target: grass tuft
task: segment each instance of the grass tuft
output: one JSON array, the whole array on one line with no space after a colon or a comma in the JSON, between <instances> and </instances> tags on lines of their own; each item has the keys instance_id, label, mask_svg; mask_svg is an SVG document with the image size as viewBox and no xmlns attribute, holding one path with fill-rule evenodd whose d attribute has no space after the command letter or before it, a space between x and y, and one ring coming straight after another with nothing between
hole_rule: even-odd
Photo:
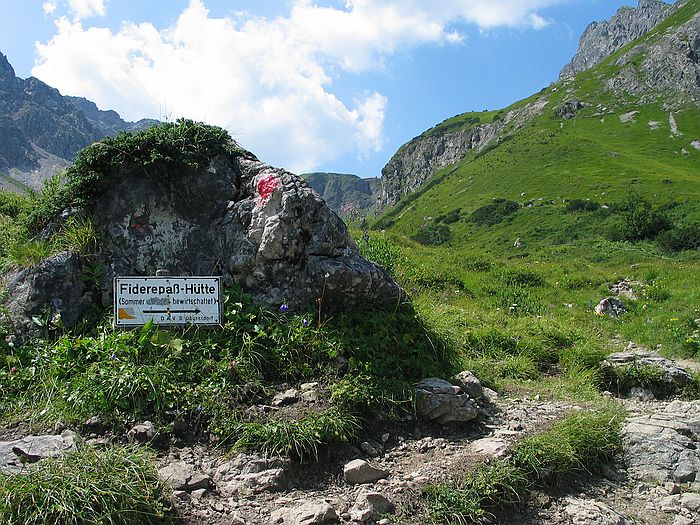
<instances>
[{"instance_id":1,"label":"grass tuft","mask_svg":"<svg viewBox=\"0 0 700 525\"><path fill-rule=\"evenodd\" d=\"M75 525L94 524L117 525L162 525L174 522L167 503L166 489L158 477L152 454L142 447L118 447L99 449L88 446L81 446L76 450L62 457L43 460L25 473L11 476L0 475L0 523L7 525Z\"/></svg>"},{"instance_id":2,"label":"grass tuft","mask_svg":"<svg viewBox=\"0 0 700 525\"><path fill-rule=\"evenodd\" d=\"M620 424L622 416L619 408L606 408L597 412L578 412L570 415L547 431L527 438L515 446L509 459L481 466L469 473L444 483L425 487L422 496L432 523L448 525L478 523L493 514L523 500L533 488L552 486L570 481L580 474L591 473L612 460L621 450Z\"/></svg>"}]
</instances>

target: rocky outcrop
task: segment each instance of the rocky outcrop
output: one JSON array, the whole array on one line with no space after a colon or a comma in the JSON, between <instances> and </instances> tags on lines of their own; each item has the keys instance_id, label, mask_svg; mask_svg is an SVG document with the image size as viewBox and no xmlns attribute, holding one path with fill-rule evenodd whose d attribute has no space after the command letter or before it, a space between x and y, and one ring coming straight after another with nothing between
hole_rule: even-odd
<instances>
[{"instance_id":1,"label":"rocky outcrop","mask_svg":"<svg viewBox=\"0 0 700 525\"><path fill-rule=\"evenodd\" d=\"M606 81L606 88L619 95L636 97L639 103L649 103L661 98L667 107L672 107L686 103L700 104L700 13L695 13L688 21L672 29L659 34L658 37L641 43L622 54L615 60L615 64L620 67L620 71Z\"/></svg>"},{"instance_id":2,"label":"rocky outcrop","mask_svg":"<svg viewBox=\"0 0 700 525\"><path fill-rule=\"evenodd\" d=\"M33 319L43 319L57 321L56 314L60 314L60 322L66 326L73 326L88 312L94 307L94 299L83 278L82 265L79 257L69 252L62 252L29 268L9 274L6 278L8 298L5 307L17 331L29 335L39 335L42 328Z\"/></svg>"},{"instance_id":3,"label":"rocky outcrop","mask_svg":"<svg viewBox=\"0 0 700 525\"><path fill-rule=\"evenodd\" d=\"M371 483L388 477L390 472L373 466L366 461L361 459L356 459L346 464L343 469L343 477L348 484L353 485Z\"/></svg>"},{"instance_id":4,"label":"rocky outcrop","mask_svg":"<svg viewBox=\"0 0 700 525\"><path fill-rule=\"evenodd\" d=\"M226 497L238 495L249 495L282 490L286 485L286 470L289 465L289 461L279 457L263 458L248 454L241 454L234 459L222 462L216 468L213 478L220 493Z\"/></svg>"},{"instance_id":5,"label":"rocky outcrop","mask_svg":"<svg viewBox=\"0 0 700 525\"><path fill-rule=\"evenodd\" d=\"M113 111L99 111L95 105L86 99L62 96L59 91L33 77L22 79L17 77L6 56L0 53L0 172L6 173L18 182L33 188L40 188L44 180L68 166L78 151L95 141L122 130L138 130L149 126L156 121L145 120L135 123L125 122ZM0 189L17 190L0 178Z\"/></svg>"},{"instance_id":6,"label":"rocky outcrop","mask_svg":"<svg viewBox=\"0 0 700 525\"><path fill-rule=\"evenodd\" d=\"M95 263L104 270L99 285L103 291L102 297L94 299L104 307L111 305L113 279L118 276L155 275L158 270L167 270L173 275L222 275L225 285L239 285L259 302L296 310L320 307L324 313L371 305L391 307L405 300L406 295L384 269L360 256L356 245L342 220L297 176L265 164L246 152L238 156L226 153L214 157L206 168L173 170L170 164L152 168L147 176L141 166L115 168L114 181L91 205L92 220L98 233ZM10 278L8 308L14 325L23 328L30 326L32 315L60 313L64 324L70 328L92 305L93 299L81 280L80 261L66 253L18 273Z\"/></svg>"},{"instance_id":7,"label":"rocky outcrop","mask_svg":"<svg viewBox=\"0 0 700 525\"><path fill-rule=\"evenodd\" d=\"M464 422L474 420L479 415L479 408L475 400L459 386L453 385L447 381L437 378L427 378L418 383L415 388L415 397L416 411L419 417L425 420L432 421L442 424L454 422Z\"/></svg>"},{"instance_id":8,"label":"rocky outcrop","mask_svg":"<svg viewBox=\"0 0 700 525\"><path fill-rule=\"evenodd\" d=\"M681 483L700 481L698 474L700 470L700 454L698 450L700 443L700 403L696 401L688 402L674 401L661 410L648 415L640 415L629 419L624 425L622 431L624 450L624 459L632 478L662 483L669 481Z\"/></svg>"},{"instance_id":9,"label":"rocky outcrop","mask_svg":"<svg viewBox=\"0 0 700 525\"><path fill-rule=\"evenodd\" d=\"M563 68L560 74L560 79L572 77L594 66L621 48L647 33L671 14L677 6L654 0L640 0L637 8L623 7L609 20L591 23L586 29L580 39L578 51L570 63Z\"/></svg>"},{"instance_id":10,"label":"rocky outcrop","mask_svg":"<svg viewBox=\"0 0 700 525\"><path fill-rule=\"evenodd\" d=\"M695 388L695 382L692 376L675 362L656 353L630 343L625 351L609 354L601 364L601 371L611 384L618 383L620 388L627 390L635 387L651 390L656 397L664 397L670 395L682 393L685 389Z\"/></svg>"},{"instance_id":11,"label":"rocky outcrop","mask_svg":"<svg viewBox=\"0 0 700 525\"><path fill-rule=\"evenodd\" d=\"M0 442L0 474L10 474L20 472L43 459L60 456L75 449L76 445L75 439L76 435L70 431L66 431L59 435L28 436L18 440Z\"/></svg>"},{"instance_id":12,"label":"rocky outcrop","mask_svg":"<svg viewBox=\"0 0 700 525\"><path fill-rule=\"evenodd\" d=\"M377 210L385 209L397 203L401 197L414 191L430 179L439 170L459 161L470 151L481 151L488 146L496 144L509 134L517 131L531 118L542 113L549 100L545 95L535 101L510 111L501 117L489 123L475 123L462 129L454 129L449 126L439 125L402 146L382 170L382 186Z\"/></svg>"}]
</instances>

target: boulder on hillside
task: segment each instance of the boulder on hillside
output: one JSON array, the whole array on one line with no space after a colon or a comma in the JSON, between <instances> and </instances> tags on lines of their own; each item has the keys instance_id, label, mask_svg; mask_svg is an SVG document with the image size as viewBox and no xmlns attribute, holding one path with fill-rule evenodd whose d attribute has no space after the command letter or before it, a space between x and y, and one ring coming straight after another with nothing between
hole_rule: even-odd
<instances>
[{"instance_id":1,"label":"boulder on hillside","mask_svg":"<svg viewBox=\"0 0 700 525\"><path fill-rule=\"evenodd\" d=\"M566 120L572 119L577 115L578 111L584 107L584 104L580 100L576 99L571 99L573 100L568 100L562 103L555 111L557 115Z\"/></svg>"},{"instance_id":2,"label":"boulder on hillside","mask_svg":"<svg viewBox=\"0 0 700 525\"><path fill-rule=\"evenodd\" d=\"M104 269L99 285L104 293L95 300L105 307L111 304L113 277L155 275L157 270L168 270L173 275L222 275L226 285L238 284L258 301L301 310L318 304L324 313L368 305L393 306L406 299L406 294L381 267L363 258L341 219L296 175L260 162L254 155L239 148L222 129L226 146L205 151L193 164L191 151L179 143L184 159L173 158L172 148L154 157L163 161L143 160L139 135L157 133L157 128L132 136L128 143L135 152L121 151L108 139L89 148L80 169L91 171L87 174L77 171L78 162L68 173L68 185L84 178L79 211L93 220L98 237L95 263ZM80 273L73 258L66 256L50 263L51 272L43 271L46 262L13 276L8 305L12 319L20 325L37 312L47 310L60 312L69 327L93 304L88 291L77 283ZM218 129L187 121L162 125L180 127L172 134L191 148L197 148L197 128ZM65 289L55 284L56 276L64 279ZM17 291L32 298L24 301Z\"/></svg>"},{"instance_id":3,"label":"boulder on hillside","mask_svg":"<svg viewBox=\"0 0 700 525\"><path fill-rule=\"evenodd\" d=\"M21 439L5 442L0 441L0 475L18 473L43 459L61 456L68 452L75 450L76 446L75 439L76 435L70 431L66 431L59 435L27 436Z\"/></svg>"},{"instance_id":4,"label":"boulder on hillside","mask_svg":"<svg viewBox=\"0 0 700 525\"><path fill-rule=\"evenodd\" d=\"M657 398L680 393L687 388L694 388L696 384L691 374L672 360L668 359L637 345L630 343L624 352L618 352L608 355L601 365L601 370L606 381L614 388L623 393L627 393L636 387L650 390Z\"/></svg>"},{"instance_id":5,"label":"boulder on hillside","mask_svg":"<svg viewBox=\"0 0 700 525\"><path fill-rule=\"evenodd\" d=\"M617 318L623 315L626 311L626 309L623 301L616 297L608 297L601 300L594 310L597 315Z\"/></svg>"},{"instance_id":6,"label":"boulder on hillside","mask_svg":"<svg viewBox=\"0 0 700 525\"><path fill-rule=\"evenodd\" d=\"M466 422L477 418L479 414L479 407L476 400L473 396L481 392L479 399L484 396L480 383L470 372L463 372L459 377L460 382L465 386L456 386L445 380L438 378L426 378L419 382L414 389L416 410L417 415L423 420L432 421L442 424L457 422Z\"/></svg>"}]
</instances>

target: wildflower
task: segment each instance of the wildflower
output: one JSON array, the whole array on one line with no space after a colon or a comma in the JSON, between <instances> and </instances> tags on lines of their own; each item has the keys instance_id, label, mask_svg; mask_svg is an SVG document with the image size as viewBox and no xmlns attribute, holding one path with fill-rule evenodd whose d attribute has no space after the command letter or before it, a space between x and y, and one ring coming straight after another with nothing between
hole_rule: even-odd
<instances>
[{"instance_id":1,"label":"wildflower","mask_svg":"<svg viewBox=\"0 0 700 525\"><path fill-rule=\"evenodd\" d=\"M115 360L116 358L116 354L112 353L110 356L110 358L111 360Z\"/></svg>"},{"instance_id":2,"label":"wildflower","mask_svg":"<svg viewBox=\"0 0 700 525\"><path fill-rule=\"evenodd\" d=\"M310 323L308 319L304 318L306 319L303 319L302 324L303 322L303 326L309 326Z\"/></svg>"},{"instance_id":3,"label":"wildflower","mask_svg":"<svg viewBox=\"0 0 700 525\"><path fill-rule=\"evenodd\" d=\"M10 373L14 373L13 374L18 372L18 369L17 368L13 366L10 371L12 372Z\"/></svg>"},{"instance_id":4,"label":"wildflower","mask_svg":"<svg viewBox=\"0 0 700 525\"><path fill-rule=\"evenodd\" d=\"M204 409L203 408L201 404L199 406L198 404L197 411L200 412Z\"/></svg>"},{"instance_id":5,"label":"wildflower","mask_svg":"<svg viewBox=\"0 0 700 525\"><path fill-rule=\"evenodd\" d=\"M285 303L283 303L279 308L280 312L286 312L289 310L289 306Z\"/></svg>"}]
</instances>

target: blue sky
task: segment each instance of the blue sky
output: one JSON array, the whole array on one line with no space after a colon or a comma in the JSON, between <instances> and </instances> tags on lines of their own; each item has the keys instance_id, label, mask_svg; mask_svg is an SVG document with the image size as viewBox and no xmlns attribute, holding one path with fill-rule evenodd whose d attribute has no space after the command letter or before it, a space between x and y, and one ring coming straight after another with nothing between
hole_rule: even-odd
<instances>
[{"instance_id":1,"label":"blue sky","mask_svg":"<svg viewBox=\"0 0 700 525\"><path fill-rule=\"evenodd\" d=\"M621 5L636 5L636 1L608 0L266 0L0 0L0 52L6 54L20 77L36 76L67 95L83 96L96 102L101 109L114 109L130 121L146 117L164 120L184 116L224 126L240 143L266 162L295 171L334 171L375 177L399 146L444 119L463 112L504 107L539 90L557 79L559 71L575 52L580 34L591 21L609 18Z\"/></svg>"}]
</instances>

